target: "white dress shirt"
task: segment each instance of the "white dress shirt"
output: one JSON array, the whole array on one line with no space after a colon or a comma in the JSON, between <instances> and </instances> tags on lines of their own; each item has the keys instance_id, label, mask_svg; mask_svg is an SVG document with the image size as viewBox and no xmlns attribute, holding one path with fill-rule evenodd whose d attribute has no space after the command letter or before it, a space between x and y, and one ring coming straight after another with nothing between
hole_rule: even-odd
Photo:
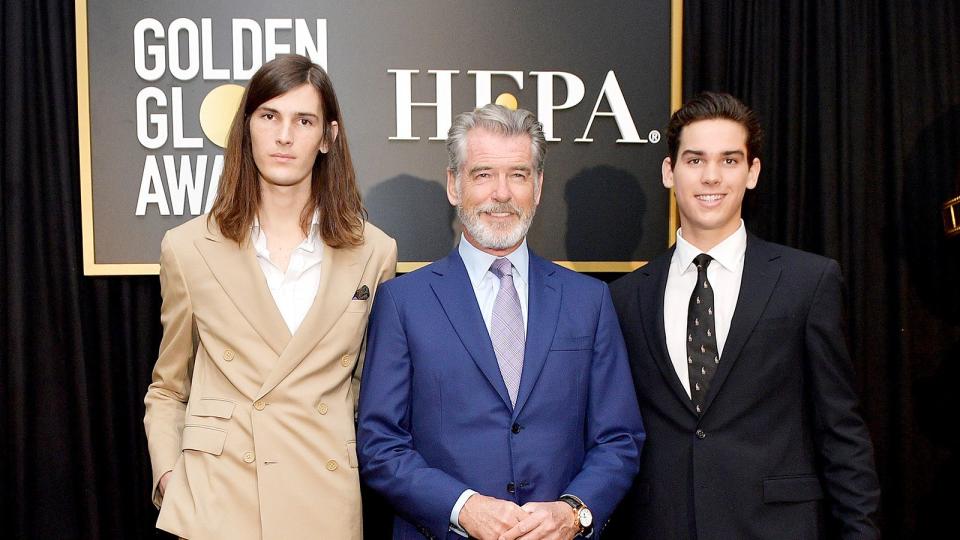
<instances>
[{"instance_id":1,"label":"white dress shirt","mask_svg":"<svg viewBox=\"0 0 960 540\"><path fill-rule=\"evenodd\" d=\"M270 259L266 233L260 226L258 217L252 227L251 236L259 264L274 300L291 334L296 332L314 302L319 286L324 246L319 234L319 215L315 212L310 228L310 233L291 254L286 271L280 270Z\"/></svg>"},{"instance_id":2,"label":"white dress shirt","mask_svg":"<svg viewBox=\"0 0 960 540\"><path fill-rule=\"evenodd\" d=\"M697 269L692 260L702 252L684 239L680 228L677 233L676 246L669 269L664 298L664 326L667 348L671 361L684 388L689 396L690 392L686 344L688 311L690 298L697 281ZM739 295L743 269L747 237L742 219L740 227L732 234L706 253L714 259L707 268L707 276L714 293L715 327L717 343L721 364L723 360L722 354Z\"/></svg>"},{"instance_id":3,"label":"white dress shirt","mask_svg":"<svg viewBox=\"0 0 960 540\"><path fill-rule=\"evenodd\" d=\"M465 237L461 236L458 251L469 276L488 334L491 332L493 307L500 288L500 280L490 270L491 265L498 257L482 251L471 244ZM505 257L511 261L514 286L519 298L525 329L527 328L528 312L529 255L525 238L522 243L512 252ZM463 492L454 505L450 516L451 530L464 537L468 536L459 524L459 513L470 496L476 493L474 490L468 489Z\"/></svg>"}]
</instances>

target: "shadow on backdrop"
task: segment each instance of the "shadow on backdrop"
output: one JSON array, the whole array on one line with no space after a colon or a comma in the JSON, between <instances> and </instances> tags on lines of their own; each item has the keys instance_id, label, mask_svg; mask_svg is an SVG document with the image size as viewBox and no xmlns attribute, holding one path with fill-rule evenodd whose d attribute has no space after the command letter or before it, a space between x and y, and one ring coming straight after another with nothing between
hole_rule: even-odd
<instances>
[{"instance_id":1,"label":"shadow on backdrop","mask_svg":"<svg viewBox=\"0 0 960 540\"><path fill-rule=\"evenodd\" d=\"M636 260L636 251L643 235L643 219L646 209L646 198L636 177L627 171L609 166L599 166L583 170L569 180L565 189L565 200L567 207L566 247L568 259L572 261L627 261Z\"/></svg>"},{"instance_id":2,"label":"shadow on backdrop","mask_svg":"<svg viewBox=\"0 0 960 540\"><path fill-rule=\"evenodd\" d=\"M364 203L369 213L369 220L395 239L398 243L399 261L408 262L430 262L446 256L452 248L456 237L454 228L455 210L448 201L444 184L404 174L387 179L370 190L364 199Z\"/></svg>"}]
</instances>

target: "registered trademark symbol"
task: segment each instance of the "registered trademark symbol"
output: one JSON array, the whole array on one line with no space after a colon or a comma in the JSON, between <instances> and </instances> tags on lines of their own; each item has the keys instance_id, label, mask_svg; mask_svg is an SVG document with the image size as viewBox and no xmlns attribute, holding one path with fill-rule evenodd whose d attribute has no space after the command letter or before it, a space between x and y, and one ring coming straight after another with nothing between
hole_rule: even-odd
<instances>
[{"instance_id":1,"label":"registered trademark symbol","mask_svg":"<svg viewBox=\"0 0 960 540\"><path fill-rule=\"evenodd\" d=\"M651 143L657 143L661 139L661 135L659 131L655 130L653 130L649 132L648 137L648 141Z\"/></svg>"}]
</instances>

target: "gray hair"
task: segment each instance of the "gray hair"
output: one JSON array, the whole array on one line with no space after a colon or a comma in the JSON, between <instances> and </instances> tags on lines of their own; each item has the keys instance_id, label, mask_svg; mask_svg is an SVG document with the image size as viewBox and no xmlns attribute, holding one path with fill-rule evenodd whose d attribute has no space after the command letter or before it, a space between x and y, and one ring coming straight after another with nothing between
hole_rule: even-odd
<instances>
[{"instance_id":1,"label":"gray hair","mask_svg":"<svg viewBox=\"0 0 960 540\"><path fill-rule=\"evenodd\" d=\"M475 128L482 128L503 136L529 136L531 140L531 153L537 174L543 173L546 151L546 143L541 124L531 112L523 109L514 110L492 103L468 112L462 113L455 117L449 130L446 145L448 153L448 169L459 179L461 169L466 158L466 141L469 131Z\"/></svg>"}]
</instances>

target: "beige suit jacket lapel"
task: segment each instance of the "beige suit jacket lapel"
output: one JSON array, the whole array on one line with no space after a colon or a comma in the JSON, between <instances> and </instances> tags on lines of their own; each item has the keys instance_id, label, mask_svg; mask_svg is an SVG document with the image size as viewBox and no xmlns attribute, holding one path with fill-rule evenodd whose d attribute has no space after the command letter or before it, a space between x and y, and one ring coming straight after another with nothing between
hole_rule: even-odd
<instances>
[{"instance_id":1,"label":"beige suit jacket lapel","mask_svg":"<svg viewBox=\"0 0 960 540\"><path fill-rule=\"evenodd\" d=\"M337 249L325 246L319 286L313 303L297 331L292 337L277 363L264 382L256 399L263 397L285 378L327 335L349 305L358 286L372 251L369 245L365 244L359 247L348 249Z\"/></svg>"},{"instance_id":2,"label":"beige suit jacket lapel","mask_svg":"<svg viewBox=\"0 0 960 540\"><path fill-rule=\"evenodd\" d=\"M282 356L291 339L291 335L273 298L256 258L255 250L248 241L245 246L238 247L235 242L224 237L217 231L209 231L205 238L196 240L195 245L217 281L233 303L264 341L278 356Z\"/></svg>"}]
</instances>

